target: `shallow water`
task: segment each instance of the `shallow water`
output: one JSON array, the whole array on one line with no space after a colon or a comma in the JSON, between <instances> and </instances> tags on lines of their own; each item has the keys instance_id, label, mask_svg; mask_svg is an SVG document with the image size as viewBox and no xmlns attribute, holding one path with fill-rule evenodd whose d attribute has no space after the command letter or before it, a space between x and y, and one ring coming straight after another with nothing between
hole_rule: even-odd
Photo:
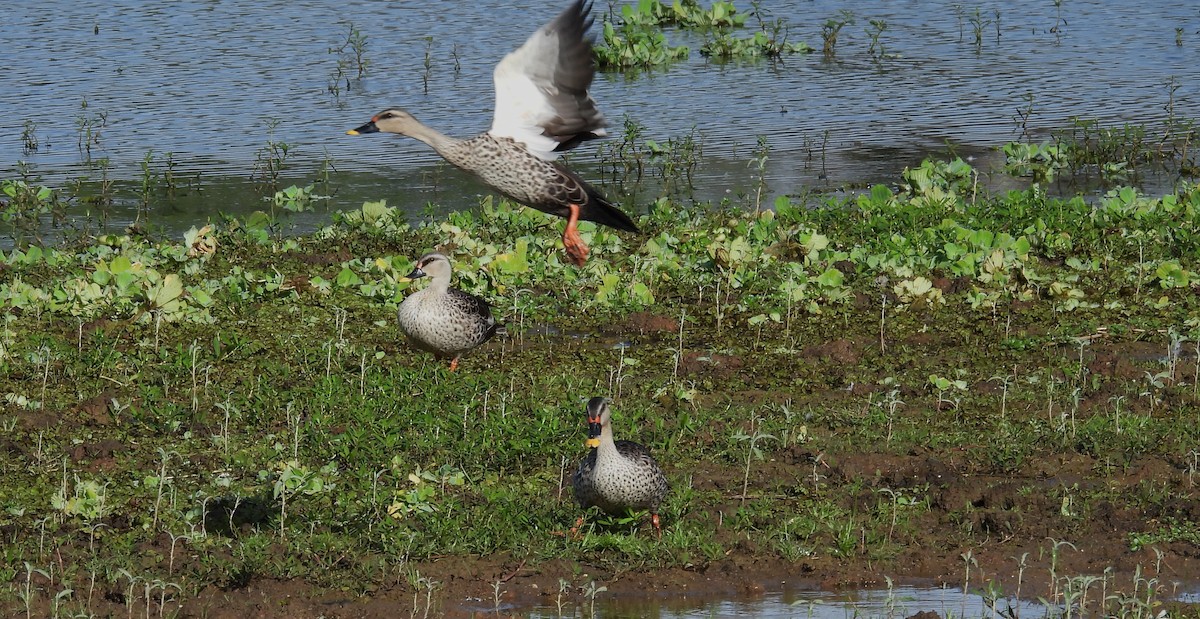
<instances>
[{"instance_id":1,"label":"shallow water","mask_svg":"<svg viewBox=\"0 0 1200 619\"><path fill-rule=\"evenodd\" d=\"M629 617L687 619L722 618L805 619L894 618L910 617L921 612L933 612L942 617L971 618L1019 617L1030 619L1063 615L1062 607L1048 607L1041 602L1001 599L993 603L974 593L965 594L957 587L924 587L902 586L887 589L834 592L794 588L758 595L749 595L731 599L722 599L702 594L664 594L654 597L619 598L603 592L597 595L593 616L612 619ZM593 607L586 603L582 606L566 603L560 608L552 602L528 611L501 604L501 616L510 616L514 613L534 619L581 616L592 616ZM1171 591L1162 598L1191 604L1200 603L1200 590ZM468 604L465 609L483 613L494 612L496 607L480 603ZM1089 606L1089 613L1097 610Z\"/></svg>"},{"instance_id":2,"label":"shallow water","mask_svg":"<svg viewBox=\"0 0 1200 619\"><path fill-rule=\"evenodd\" d=\"M433 126L464 137L490 125L492 67L563 5L563 1L483 2L456 5L451 16L435 3L230 1L192 1L164 5L137 0L83 0L45 10L32 3L15 3L5 20L11 37L0 82L0 175L14 177L20 160L51 185L98 174L82 165L80 121L107 116L90 158L109 158L114 179L137 180L146 152L153 151L158 166L169 151L181 176L198 175L203 189L248 178L269 138L291 146L281 185L310 182L325 159L332 162L333 209L355 207L364 199L383 198L416 214L431 200L446 208L471 207L482 188L443 166L423 144L393 136L352 137L343 134L386 106L402 105ZM1109 124L1163 122L1174 77L1173 113L1178 117L1200 118L1200 10L1183 2L1112 3L1103 0L1063 2L1061 22L1051 1L980 4L877 0L855 4L856 22L842 29L836 59L826 62L819 53L770 62L712 64L698 53L704 35L674 32L669 36L692 47L690 59L661 72L598 75L593 93L617 131L625 115L644 125L646 139L681 137L694 128L702 141L704 161L694 181L700 198L747 194L755 181L747 166L758 134L769 136L768 194L795 193L853 183L893 181L899 170L951 145L961 154L989 157L991 148L1019 137L1016 113L1032 95L1031 131L1038 137L1068 125L1071 117L1098 119ZM820 26L844 7L844 3L818 0L762 3L790 25L790 39L821 47ZM344 41L352 22L367 38L368 76L337 97L328 92L339 58L329 50ZM220 208L235 213L262 206L254 191L219 191L219 207L202 195L159 217L181 227ZM886 19L883 60L870 57L866 30L870 19ZM136 184L120 186L122 218L131 218ZM22 152L24 122L34 122L38 151ZM971 22L976 6L987 23L977 48ZM422 83L427 38L431 62L427 92ZM589 144L575 158L584 166L597 150ZM1182 28L1182 46L1175 43L1175 28Z\"/></svg>"},{"instance_id":3,"label":"shallow water","mask_svg":"<svg viewBox=\"0 0 1200 619\"><path fill-rule=\"evenodd\" d=\"M594 616L605 618L646 617L690 619L734 617L756 617L766 619L844 619L852 617L895 618L908 617L923 611L935 612L944 617L980 618L1000 616L982 597L972 594L963 595L959 589L897 587L890 590L872 590L836 593L820 591L800 590L754 596L735 600L717 600L683 596L673 596L650 600L644 599L631 600L608 597L603 593L598 595ZM531 618L548 619L563 616L589 616L590 605L576 615L574 606L565 606L561 614L556 606L550 605L537 609L526 615ZM1046 607L1033 603L1022 603L1013 607L1020 617L1034 619L1046 616ZM1002 601L995 607L996 611L1006 611L1009 607Z\"/></svg>"}]
</instances>

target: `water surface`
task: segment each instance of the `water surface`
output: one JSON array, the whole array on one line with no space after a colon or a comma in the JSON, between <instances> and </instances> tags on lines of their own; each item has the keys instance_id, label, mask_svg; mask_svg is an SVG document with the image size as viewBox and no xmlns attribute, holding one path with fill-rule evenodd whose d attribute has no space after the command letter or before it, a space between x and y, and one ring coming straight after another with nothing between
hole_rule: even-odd
<instances>
[{"instance_id":1,"label":"water surface","mask_svg":"<svg viewBox=\"0 0 1200 619\"><path fill-rule=\"evenodd\" d=\"M0 175L14 177L21 160L50 185L100 173L82 164L81 123L106 118L90 157L110 159L109 176L133 182L119 187L124 218L130 218L143 158L151 151L158 167L170 151L180 176L197 175L202 189L236 181L235 190L215 190L221 200L196 198L159 213L183 226L220 209L235 212L260 207L261 194L244 188L270 139L290 145L281 184L307 184L325 164L331 165L332 208L353 208L365 199L384 198L416 215L431 201L446 209L472 207L484 189L444 166L422 143L393 136L344 136L383 107L400 105L446 133L466 137L489 127L493 64L565 5L561 0L444 4L432 3L200 0L162 4L136 0L82 0L46 8L26 1L11 5L5 22L12 37L0 77ZM690 58L663 71L598 75L592 92L617 132L625 116L643 126L648 139L663 140L696 132L704 157L694 181L699 198L735 197L753 190L757 180L747 165L759 134L768 138L767 195L894 181L902 168L949 149L983 163L995 158L993 147L1021 136L1016 110L1033 105L1027 128L1039 140L1078 117L1109 123L1161 124L1169 117L1200 118L1200 9L1188 3L1078 0L1062 3L1060 15L1051 0L979 3L872 0L853 4L855 22L843 28L834 60L816 54L790 57L783 62L711 63L698 52L704 34L671 31L670 38L693 48ZM790 39L821 48L820 26L848 5L827 0L762 2L768 18L787 21ZM367 36L368 76L337 96L329 92L339 57L329 51L343 42L352 24ZM869 55L869 21L886 20L882 59ZM588 144L573 159L593 177L597 145ZM21 136L27 120L33 124L39 150L23 153ZM972 23L977 11L984 24L976 46ZM631 211L653 196L634 196ZM425 51L431 57L426 89Z\"/></svg>"}]
</instances>

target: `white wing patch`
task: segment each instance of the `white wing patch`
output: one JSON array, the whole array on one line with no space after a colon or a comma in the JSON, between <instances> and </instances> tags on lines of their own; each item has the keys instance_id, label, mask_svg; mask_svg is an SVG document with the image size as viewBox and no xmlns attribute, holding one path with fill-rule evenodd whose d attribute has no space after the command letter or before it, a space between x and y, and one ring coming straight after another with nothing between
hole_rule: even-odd
<instances>
[{"instance_id":1,"label":"white wing patch","mask_svg":"<svg viewBox=\"0 0 1200 619\"><path fill-rule=\"evenodd\" d=\"M547 25L538 30L518 49L508 54L496 67L493 74L496 96L493 124L489 132L496 137L508 137L524 144L529 151L542 159L555 160L559 154L553 151L559 142L545 134L545 125L557 116L550 98L558 93L552 79L559 59L558 33L550 31Z\"/></svg>"}]
</instances>

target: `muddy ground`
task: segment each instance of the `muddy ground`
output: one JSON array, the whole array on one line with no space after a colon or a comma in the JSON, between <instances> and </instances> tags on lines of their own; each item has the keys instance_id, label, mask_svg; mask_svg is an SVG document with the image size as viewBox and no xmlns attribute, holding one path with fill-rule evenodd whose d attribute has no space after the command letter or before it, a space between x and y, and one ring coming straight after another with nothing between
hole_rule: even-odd
<instances>
[{"instance_id":1,"label":"muddy ground","mask_svg":"<svg viewBox=\"0 0 1200 619\"><path fill-rule=\"evenodd\" d=\"M754 469L755 496L772 497L801 511L807 499L793 490L811 483L835 492L848 510L869 510L879 502L880 489L927 489L928 508L913 513L907 525L896 531L896 553L883 559L862 545L841 556L817 549L809 556L786 561L762 539L719 525L714 538L727 550L722 558L668 570L634 566L618 571L590 562L586 554L570 560L514 556L449 556L412 562L420 574L438 583L429 596L401 579L368 586L365 594L323 588L299 579L286 581L254 577L222 587L209 586L177 607L182 618L321 617L475 616L494 612L494 584L500 582L505 615L563 603L567 613L588 605L583 586L592 581L607 588L597 599L747 599L786 589L852 590L885 588L887 584L961 588L966 576L973 592L986 580L998 581L1008 596L1021 587L1021 598L1055 597L1054 580L1069 576L1109 574L1111 585L1131 592L1136 575L1151 579L1160 599L1200 586L1200 547L1181 541L1132 550L1130 532L1153 530L1164 522L1200 522L1200 478L1183 463L1163 457L1143 457L1126 466L1111 466L1079 453L1049 454L1029 459L1020 470L1000 472L977 458L978 450L960 447L917 447L904 454L884 453L873 444L819 452L804 444L774 451ZM689 470L695 490L719 492L727 501L711 508L718 523L739 509L742 470L715 462ZM1086 353L1090 371L1114 376L1139 372L1128 360L1150 352L1146 343L1099 343ZM832 367L855 363L875 343L839 339L801 351L801 355ZM754 361L733 356L689 354L681 366L683 373L732 376L753 370ZM1064 504L1053 489L1069 488L1080 494L1118 496L1146 491L1147 486L1187 498L1154 508L1153 503L1099 499L1082 507ZM122 445L83 445L70 455L80 466L100 471ZM126 591L96 591L92 608L100 615L126 616ZM851 384L813 393L812 401L834 402L865 398L868 388ZM634 316L630 325L641 332L669 332L675 325L665 317ZM182 544L176 560L180 568L201 558ZM1080 406L1081 415L1102 410L1102 392ZM699 518L701 509L663 516L668 529L673 518ZM732 398L770 399L780 394L747 391ZM1199 607L1171 606L1179 616L1200 616ZM572 583L567 592L560 594L560 578ZM562 531L534 531L533 535L559 535ZM1053 557L1055 542L1069 542ZM979 449L986 449L989 437L981 435ZM665 467L676 479L685 472ZM634 534L651 535L647 525ZM165 537L155 542L164 547L171 543Z\"/></svg>"},{"instance_id":2,"label":"muddy ground","mask_svg":"<svg viewBox=\"0 0 1200 619\"><path fill-rule=\"evenodd\" d=\"M1074 484L1130 488L1149 478L1167 485L1189 484L1174 464L1155 458L1139 463L1133 471L1101 479L1092 474L1096 463L1080 456L1039 463L1011 476L974 475L971 465L955 453L914 452L905 456L886 456L864 451L828 455L829 469L822 472L834 485L856 479L876 480L894 487L908 483L929 483L934 503L918 525L925 534L907 541L903 552L883 565L852 557L813 557L794 563L771 557L751 539L730 539L728 557L688 569L637 569L616 573L589 564L585 556L574 562L558 560L540 562L510 556L452 557L419 563L420 573L442 583L434 593L433 616L466 617L493 612L494 582L503 582L502 607L515 614L535 606L555 607L560 577L579 582L593 579L609 589L599 596L630 599L685 596L695 600L745 599L794 587L826 590L883 589L888 577L897 585L962 587L964 575L963 553L970 551L978 567L973 569L971 589L984 579L997 579L1009 593L1017 589L1017 557L1028 553L1022 597L1050 596L1051 540L1069 540L1075 548L1062 548L1054 568L1058 574L1099 575L1112 568L1117 583L1131 583L1135 573L1160 565L1159 584L1167 594L1179 586L1192 592L1200 581L1200 548L1180 541L1161 548L1161 558L1151 548L1131 552L1127 533L1168 514L1135 513L1102 503L1086 521L1068 531L1060 528L1062 504L1019 491L1025 485ZM184 617L393 617L424 613L425 599L403 583L383 587L366 596L315 589L304 582L254 581L236 590L208 589L182 607ZM812 454L799 452L764 469L763 476L803 476L811 471ZM736 494L742 481L717 469L695 472L695 479ZM960 538L964 525L988 532L983 542L967 547ZM1200 520L1200 500L1180 505L1172 517ZM952 511L966 502L977 508L967 525ZM578 588L567 595L568 609L586 605L587 598ZM1185 616L1200 616L1200 608L1174 607ZM870 495L857 499L875 501Z\"/></svg>"}]
</instances>

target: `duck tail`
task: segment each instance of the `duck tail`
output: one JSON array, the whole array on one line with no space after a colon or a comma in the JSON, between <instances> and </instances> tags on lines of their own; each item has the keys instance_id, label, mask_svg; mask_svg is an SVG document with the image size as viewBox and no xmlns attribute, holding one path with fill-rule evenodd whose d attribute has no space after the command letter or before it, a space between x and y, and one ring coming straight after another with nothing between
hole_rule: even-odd
<instances>
[{"instance_id":1,"label":"duck tail","mask_svg":"<svg viewBox=\"0 0 1200 619\"><path fill-rule=\"evenodd\" d=\"M588 203L581 210L580 219L590 221L619 230L636 233L640 233L639 228L627 214L614 204L606 199L598 190L585 183L584 186L589 198Z\"/></svg>"}]
</instances>

